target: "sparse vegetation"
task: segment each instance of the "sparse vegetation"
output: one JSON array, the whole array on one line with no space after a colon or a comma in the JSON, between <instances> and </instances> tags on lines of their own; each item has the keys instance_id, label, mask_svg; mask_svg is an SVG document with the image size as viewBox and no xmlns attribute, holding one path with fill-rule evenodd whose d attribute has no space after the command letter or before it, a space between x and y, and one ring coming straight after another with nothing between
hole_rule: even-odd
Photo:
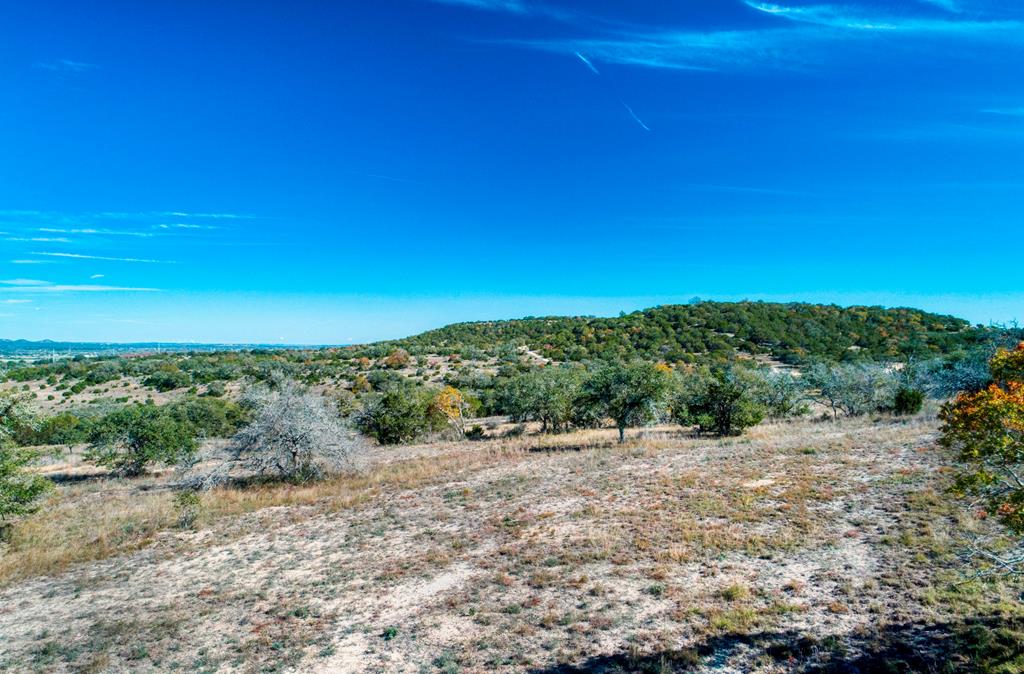
<instances>
[{"instance_id":1,"label":"sparse vegetation","mask_svg":"<svg viewBox=\"0 0 1024 674\"><path fill-rule=\"evenodd\" d=\"M1021 374L1015 351L999 351L981 384L971 362L993 342L991 330L914 325L913 313L849 314L818 331L856 324L875 346L831 352L836 334L800 352L799 335L785 347L762 342L748 350L753 331L726 334L724 321L678 328L667 315L712 320L715 304L697 310L653 312L613 319L568 319L572 336L538 344L497 328L501 346L447 343L434 352L414 341L338 349L153 355L44 363L14 368L5 388L23 404L3 427L12 442L61 445L60 455L7 447L10 469L0 464L0 492L9 478L57 488L43 510L40 490L7 516L0 551L0 618L0 669L15 671L311 670L538 671L676 671L727 664L739 671L939 671L1014 671L1024 634L1018 575L969 579L962 540L984 541L1000 561L1013 560L1019 538L1011 474L999 472L1019 438L1011 402ZM954 380L975 382L944 414L948 443L983 480L954 481L936 450L935 398ZM721 314L802 317L802 306L748 304ZM702 353L673 351L691 331L713 336ZM950 489L986 500L984 518L963 510ZM957 407L972 421L954 434L949 410ZM189 384L157 387L158 379L181 372ZM348 423L388 448L364 447ZM874 341L890 329L912 340ZM94 459L124 480L80 463ZM176 464L182 471L149 471L150 466ZM145 615L130 608L145 596ZM1004 569L987 557L981 568Z\"/></svg>"}]
</instances>

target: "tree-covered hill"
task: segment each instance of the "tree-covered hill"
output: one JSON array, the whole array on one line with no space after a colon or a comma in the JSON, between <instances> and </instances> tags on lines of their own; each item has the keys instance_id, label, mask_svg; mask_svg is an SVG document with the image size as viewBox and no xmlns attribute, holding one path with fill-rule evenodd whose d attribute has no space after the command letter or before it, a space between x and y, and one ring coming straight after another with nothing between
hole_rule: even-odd
<instances>
[{"instance_id":1,"label":"tree-covered hill","mask_svg":"<svg viewBox=\"0 0 1024 674\"><path fill-rule=\"evenodd\" d=\"M920 356L951 353L988 339L989 330L973 327L962 319L906 308L887 309L879 307L751 302L697 302L689 304L661 306L612 318L578 317L529 318L517 320L459 323L392 343L416 353L458 351L477 349L493 353L510 345L523 345L556 360L610 359L640 357L670 361L692 361L739 352L769 355L789 363L822 358L840 360L864 358L877 359L911 354Z\"/></svg>"}]
</instances>

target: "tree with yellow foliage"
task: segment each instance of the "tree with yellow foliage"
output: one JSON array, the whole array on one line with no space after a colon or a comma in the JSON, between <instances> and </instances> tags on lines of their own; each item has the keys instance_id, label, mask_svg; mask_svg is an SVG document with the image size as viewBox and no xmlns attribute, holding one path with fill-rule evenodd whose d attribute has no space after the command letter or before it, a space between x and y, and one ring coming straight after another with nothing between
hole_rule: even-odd
<instances>
[{"instance_id":1,"label":"tree with yellow foliage","mask_svg":"<svg viewBox=\"0 0 1024 674\"><path fill-rule=\"evenodd\" d=\"M450 427L455 429L461 437L465 435L465 421L469 411L469 406L463 394L453 386L447 386L437 393L431 404L431 414L435 414L439 417L444 419Z\"/></svg>"}]
</instances>

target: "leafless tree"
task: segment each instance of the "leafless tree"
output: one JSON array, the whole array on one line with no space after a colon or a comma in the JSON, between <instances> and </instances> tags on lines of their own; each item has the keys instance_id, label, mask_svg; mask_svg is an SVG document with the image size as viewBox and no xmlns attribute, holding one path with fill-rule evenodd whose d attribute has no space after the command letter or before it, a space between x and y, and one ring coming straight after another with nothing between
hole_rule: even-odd
<instances>
[{"instance_id":1,"label":"leafless tree","mask_svg":"<svg viewBox=\"0 0 1024 674\"><path fill-rule=\"evenodd\" d=\"M227 457L212 469L186 479L186 484L194 488L207 488L226 483L232 476L308 482L350 468L363 446L362 438L342 421L338 413L324 397L311 392L292 380L278 377L271 380L271 386L253 385L244 390L241 402L252 414L252 421L236 434L227 448Z\"/></svg>"}]
</instances>

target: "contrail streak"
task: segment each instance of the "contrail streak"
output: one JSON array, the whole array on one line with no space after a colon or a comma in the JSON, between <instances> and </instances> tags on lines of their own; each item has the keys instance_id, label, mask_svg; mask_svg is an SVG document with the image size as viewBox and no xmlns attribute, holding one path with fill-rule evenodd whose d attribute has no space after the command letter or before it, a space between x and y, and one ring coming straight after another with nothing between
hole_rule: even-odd
<instances>
[{"instance_id":1,"label":"contrail streak","mask_svg":"<svg viewBox=\"0 0 1024 674\"><path fill-rule=\"evenodd\" d=\"M635 121L646 131L650 132L652 130L638 117L630 106L624 102L622 102L623 105Z\"/></svg>"},{"instance_id":2,"label":"contrail streak","mask_svg":"<svg viewBox=\"0 0 1024 674\"><path fill-rule=\"evenodd\" d=\"M596 68L590 60L580 52L576 51L575 54L594 74L600 75L600 71Z\"/></svg>"}]
</instances>

